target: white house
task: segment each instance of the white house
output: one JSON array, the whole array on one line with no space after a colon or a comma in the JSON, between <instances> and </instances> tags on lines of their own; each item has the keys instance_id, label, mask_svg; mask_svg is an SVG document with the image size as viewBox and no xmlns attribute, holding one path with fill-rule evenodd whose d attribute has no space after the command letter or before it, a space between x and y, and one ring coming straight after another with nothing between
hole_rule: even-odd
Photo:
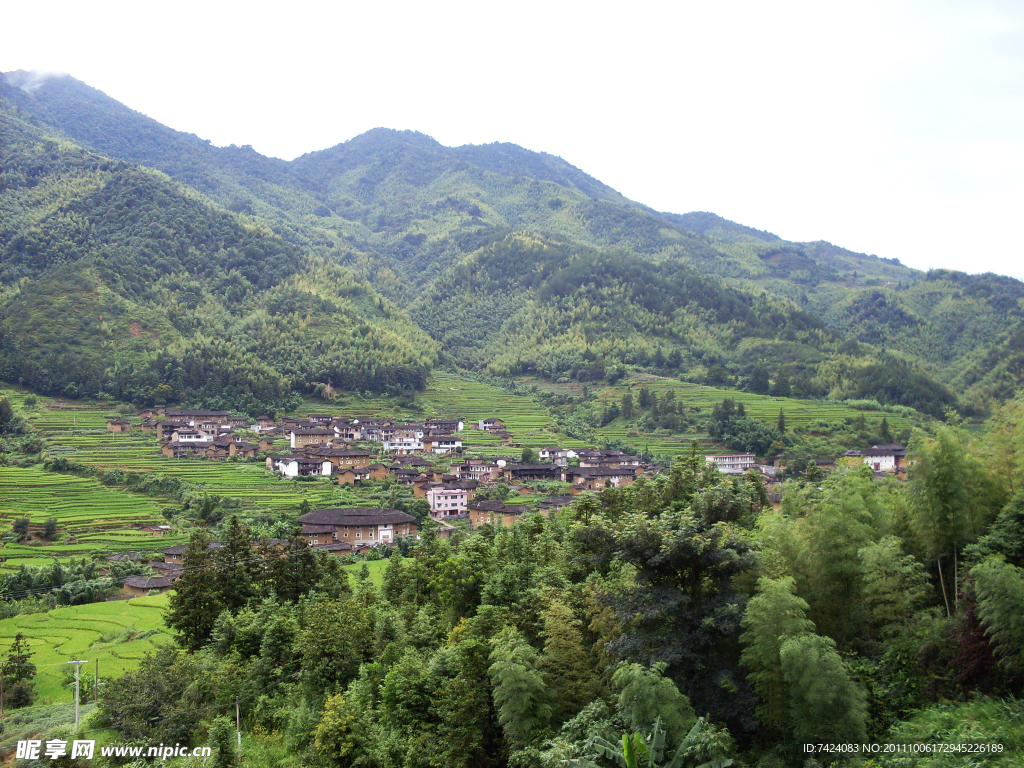
<instances>
[{"instance_id":1,"label":"white house","mask_svg":"<svg viewBox=\"0 0 1024 768\"><path fill-rule=\"evenodd\" d=\"M206 441L206 435L198 430L188 428L184 428L173 431L171 438L172 442L187 443L197 443Z\"/></svg>"},{"instance_id":2,"label":"white house","mask_svg":"<svg viewBox=\"0 0 1024 768\"><path fill-rule=\"evenodd\" d=\"M427 437L423 439L424 449L435 454L450 454L463 447L463 444L461 439L452 435Z\"/></svg>"},{"instance_id":3,"label":"white house","mask_svg":"<svg viewBox=\"0 0 1024 768\"><path fill-rule=\"evenodd\" d=\"M717 455L706 455L705 457L707 464L714 464L721 472L743 472L755 466L756 458L754 454L745 453L743 454Z\"/></svg>"},{"instance_id":4,"label":"white house","mask_svg":"<svg viewBox=\"0 0 1024 768\"><path fill-rule=\"evenodd\" d=\"M468 514L468 489L447 485L437 485L426 490L425 496L430 505L431 516L435 518L441 518L452 515Z\"/></svg>"},{"instance_id":5,"label":"white house","mask_svg":"<svg viewBox=\"0 0 1024 768\"><path fill-rule=\"evenodd\" d=\"M394 452L399 455L406 455L423 451L424 447L423 437L424 433L422 427L416 428L400 428L395 430L393 435L382 441L384 452Z\"/></svg>"},{"instance_id":6,"label":"white house","mask_svg":"<svg viewBox=\"0 0 1024 768\"><path fill-rule=\"evenodd\" d=\"M328 476L332 474L332 465L330 461L325 459L296 456L277 457L273 462L275 469L287 478L293 478L299 476L321 475Z\"/></svg>"},{"instance_id":7,"label":"white house","mask_svg":"<svg viewBox=\"0 0 1024 768\"><path fill-rule=\"evenodd\" d=\"M876 472L893 472L905 469L906 448L902 445L893 444L891 445L874 445L870 449L859 451L847 451L846 456L861 456L864 464L870 467Z\"/></svg>"}]
</instances>

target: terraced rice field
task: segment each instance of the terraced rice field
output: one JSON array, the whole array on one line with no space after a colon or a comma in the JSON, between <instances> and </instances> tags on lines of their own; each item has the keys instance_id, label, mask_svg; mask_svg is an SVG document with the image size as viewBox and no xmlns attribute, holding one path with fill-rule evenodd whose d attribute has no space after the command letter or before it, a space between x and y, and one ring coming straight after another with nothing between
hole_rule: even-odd
<instances>
[{"instance_id":1,"label":"terraced rice field","mask_svg":"<svg viewBox=\"0 0 1024 768\"><path fill-rule=\"evenodd\" d=\"M134 598L128 601L115 601L60 608L46 613L22 615L0 621L0 649L5 653L15 634L20 632L26 636L35 655L32 660L37 667L36 685L37 703L41 704L73 701L73 691L62 687L62 674L69 660L77 659L89 661L82 673L91 676L98 658L101 679L116 677L137 666L144 654L173 639L162 621L168 598L167 594L153 597Z\"/></svg>"},{"instance_id":2,"label":"terraced rice field","mask_svg":"<svg viewBox=\"0 0 1024 768\"><path fill-rule=\"evenodd\" d=\"M898 414L859 411L847 405L789 398L779 398L682 382L675 379L634 373L616 385L593 391L598 402L618 402L627 391L631 391L636 403L640 388L645 386L661 398L672 390L678 403L709 413L713 406L728 398L743 404L748 416L775 424L780 408L784 412L788 427L805 427L814 432L816 426L820 426L822 434L829 431L829 425L864 415L869 424L879 422L884 415L893 431L898 432L911 426L910 420ZM697 440L703 451L725 450L702 433L664 435L637 432L635 425L624 425L620 417L604 428L595 429L595 434L603 440L621 440L658 455L669 456L687 452L693 440ZM578 393L582 385L548 385L541 382L532 382L553 390Z\"/></svg>"},{"instance_id":3,"label":"terraced rice field","mask_svg":"<svg viewBox=\"0 0 1024 768\"><path fill-rule=\"evenodd\" d=\"M245 509L287 510L296 508L306 499L313 507L341 503L345 497L338 487L323 483L301 483L283 480L259 463L229 461L216 462L198 458L170 459L159 453L155 433L147 434L137 430L125 433L113 433L106 430L106 420L116 415L109 403L55 401L41 398L37 407L27 412L27 417L46 442L47 456L64 458L104 471L119 469L127 472L150 473L165 478L177 478L209 493L238 500ZM26 393L11 389L4 393L20 405ZM130 544L131 534L122 538L124 543ZM46 477L59 477L45 472Z\"/></svg>"},{"instance_id":4,"label":"terraced rice field","mask_svg":"<svg viewBox=\"0 0 1024 768\"><path fill-rule=\"evenodd\" d=\"M814 422L837 422L863 414L869 422L879 421L885 416L894 432L912 426L904 416L890 413L860 411L848 405L790 398L780 398L683 382L669 378L647 375L632 375L616 386L604 389L597 394L599 399L620 398L628 389L637 399L640 387L645 386L661 398L670 390L674 392L677 401L691 408L696 407L709 411L715 405L727 398L743 404L748 416L772 423L776 422L780 408L785 412L787 426L813 426Z\"/></svg>"},{"instance_id":5,"label":"terraced rice field","mask_svg":"<svg viewBox=\"0 0 1024 768\"><path fill-rule=\"evenodd\" d=\"M161 513L162 505L146 497L128 493L120 489L105 487L96 480L46 472L38 468L0 467L0 515L9 523L16 518L28 517L33 525L42 525L50 516L57 519L59 527L82 542L90 541L94 549L99 543L126 544L143 548L154 542L154 535L133 529L144 524L160 524L166 522Z\"/></svg>"},{"instance_id":6,"label":"terraced rice field","mask_svg":"<svg viewBox=\"0 0 1024 768\"><path fill-rule=\"evenodd\" d=\"M348 418L362 417L419 420L435 417L460 417L467 423L462 438L468 453L490 456L515 454L520 450L501 446L500 438L471 428L477 421L491 417L503 419L516 444L533 447L557 446L566 447L587 447L586 443L558 433L553 419L546 409L528 397L513 394L486 384L438 372L432 378L426 390L416 396L417 409L400 406L397 398L346 396L335 402L306 401L300 409L291 415L305 416L311 413L327 413Z\"/></svg>"}]
</instances>

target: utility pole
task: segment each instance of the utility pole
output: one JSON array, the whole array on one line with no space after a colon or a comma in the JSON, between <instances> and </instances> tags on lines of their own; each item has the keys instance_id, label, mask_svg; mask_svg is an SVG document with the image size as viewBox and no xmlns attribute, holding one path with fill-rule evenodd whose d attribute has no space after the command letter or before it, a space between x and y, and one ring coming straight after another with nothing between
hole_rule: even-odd
<instances>
[{"instance_id":1,"label":"utility pole","mask_svg":"<svg viewBox=\"0 0 1024 768\"><path fill-rule=\"evenodd\" d=\"M236 698L236 725L237 739L239 762L241 759L241 750L242 744L241 740L240 723L240 715L239 700L240 699Z\"/></svg>"},{"instance_id":2,"label":"utility pole","mask_svg":"<svg viewBox=\"0 0 1024 768\"><path fill-rule=\"evenodd\" d=\"M80 685L80 673L81 665L87 663L87 661L81 660L73 660L66 663L76 665L75 674L75 727L77 732L79 724Z\"/></svg>"},{"instance_id":3,"label":"utility pole","mask_svg":"<svg viewBox=\"0 0 1024 768\"><path fill-rule=\"evenodd\" d=\"M98 655L95 661L94 697L94 703L98 703L99 676L98 669Z\"/></svg>"},{"instance_id":4,"label":"utility pole","mask_svg":"<svg viewBox=\"0 0 1024 768\"><path fill-rule=\"evenodd\" d=\"M4 661L0 661L0 719L2 719L4 715L4 701L3 678L3 666L8 662Z\"/></svg>"}]
</instances>

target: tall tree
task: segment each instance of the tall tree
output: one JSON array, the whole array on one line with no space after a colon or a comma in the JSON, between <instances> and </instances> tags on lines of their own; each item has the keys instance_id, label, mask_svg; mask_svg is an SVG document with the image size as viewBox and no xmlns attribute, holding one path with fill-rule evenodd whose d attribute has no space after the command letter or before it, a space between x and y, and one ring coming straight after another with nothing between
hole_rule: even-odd
<instances>
[{"instance_id":1,"label":"tall tree","mask_svg":"<svg viewBox=\"0 0 1024 768\"><path fill-rule=\"evenodd\" d=\"M866 693L851 679L831 638L806 633L786 639L779 650L784 678L789 685L790 707L794 737L797 742L862 743L866 737Z\"/></svg>"},{"instance_id":2,"label":"tall tree","mask_svg":"<svg viewBox=\"0 0 1024 768\"><path fill-rule=\"evenodd\" d=\"M863 595L871 627L876 635L887 639L901 634L911 626L916 612L928 599L930 591L925 570L915 558L902 552L899 538L888 536L876 543L860 549L858 553L863 569Z\"/></svg>"},{"instance_id":3,"label":"tall tree","mask_svg":"<svg viewBox=\"0 0 1024 768\"><path fill-rule=\"evenodd\" d=\"M977 596L977 612L989 636L995 645L995 650L1000 662L1007 670L1017 673L1024 672L1024 570L1006 563L1001 555L993 555L970 570Z\"/></svg>"},{"instance_id":4,"label":"tall tree","mask_svg":"<svg viewBox=\"0 0 1024 768\"><path fill-rule=\"evenodd\" d=\"M935 438L919 440L914 447L910 487L913 503L912 524L920 546L936 565L947 612L951 616L959 553L982 534L996 512L1005 502L1004 492L995 484L982 463L966 449L965 436L952 428L939 426Z\"/></svg>"},{"instance_id":5,"label":"tall tree","mask_svg":"<svg viewBox=\"0 0 1024 768\"><path fill-rule=\"evenodd\" d=\"M789 686L784 675L780 653L782 644L790 638L814 631L814 624L806 616L808 603L794 594L794 582L793 578L771 579L762 577L758 582L758 594L749 601L742 622L745 631L740 639L745 645L739 662L750 671L750 678L762 702L757 712L763 720L778 727L784 727L790 720Z\"/></svg>"},{"instance_id":6,"label":"tall tree","mask_svg":"<svg viewBox=\"0 0 1024 768\"><path fill-rule=\"evenodd\" d=\"M192 534L184 557L182 574L175 584L175 591L171 598L167 615L167 625L176 632L178 643L187 650L195 651L202 647L210 638L219 613L223 610L221 583L210 548L211 538L205 530L197 530Z\"/></svg>"},{"instance_id":7,"label":"tall tree","mask_svg":"<svg viewBox=\"0 0 1024 768\"><path fill-rule=\"evenodd\" d=\"M33 679L36 675L36 667L31 661L33 653L26 638L22 633L18 631L10 647L7 659L3 669L3 677L6 705L11 708L18 708L30 705L34 698L34 686Z\"/></svg>"},{"instance_id":8,"label":"tall tree","mask_svg":"<svg viewBox=\"0 0 1024 768\"><path fill-rule=\"evenodd\" d=\"M221 592L220 602L223 607L234 612L246 604L256 593L256 579L261 569L257 563L253 551L251 532L246 528L240 525L236 517L232 516L225 531L224 538L224 546L215 553L213 560L218 576Z\"/></svg>"},{"instance_id":9,"label":"tall tree","mask_svg":"<svg viewBox=\"0 0 1024 768\"><path fill-rule=\"evenodd\" d=\"M626 420L631 420L635 415L633 395L629 392L627 392L622 396L621 403L621 415Z\"/></svg>"},{"instance_id":10,"label":"tall tree","mask_svg":"<svg viewBox=\"0 0 1024 768\"><path fill-rule=\"evenodd\" d=\"M552 722L560 723L570 718L600 693L599 678L591 667L589 655L584 643L581 622L566 604L556 599L551 601L543 614L544 627L542 632L545 642L541 665L552 693Z\"/></svg>"},{"instance_id":11,"label":"tall tree","mask_svg":"<svg viewBox=\"0 0 1024 768\"><path fill-rule=\"evenodd\" d=\"M666 665L659 662L648 668L640 664L621 662L616 669L611 681L618 692L617 707L628 728L634 731L644 731L658 718L671 743L679 743L697 719L688 698L681 693L673 681L663 676Z\"/></svg>"},{"instance_id":12,"label":"tall tree","mask_svg":"<svg viewBox=\"0 0 1024 768\"><path fill-rule=\"evenodd\" d=\"M536 732L545 727L551 715L547 689L539 664L538 654L515 627L507 627L494 638L489 671L498 718L509 744L518 748L529 745Z\"/></svg>"}]
</instances>

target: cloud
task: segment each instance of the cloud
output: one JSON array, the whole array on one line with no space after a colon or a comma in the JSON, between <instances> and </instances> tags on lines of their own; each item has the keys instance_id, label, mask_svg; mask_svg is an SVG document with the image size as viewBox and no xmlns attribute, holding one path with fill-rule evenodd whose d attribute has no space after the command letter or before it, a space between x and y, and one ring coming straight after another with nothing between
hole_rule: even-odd
<instances>
[{"instance_id":1,"label":"cloud","mask_svg":"<svg viewBox=\"0 0 1024 768\"><path fill-rule=\"evenodd\" d=\"M8 83L12 85L20 88L27 93L32 93L44 84L48 79L68 77L68 73L57 71L35 70L30 71L18 70L18 71L7 73L4 76Z\"/></svg>"}]
</instances>

